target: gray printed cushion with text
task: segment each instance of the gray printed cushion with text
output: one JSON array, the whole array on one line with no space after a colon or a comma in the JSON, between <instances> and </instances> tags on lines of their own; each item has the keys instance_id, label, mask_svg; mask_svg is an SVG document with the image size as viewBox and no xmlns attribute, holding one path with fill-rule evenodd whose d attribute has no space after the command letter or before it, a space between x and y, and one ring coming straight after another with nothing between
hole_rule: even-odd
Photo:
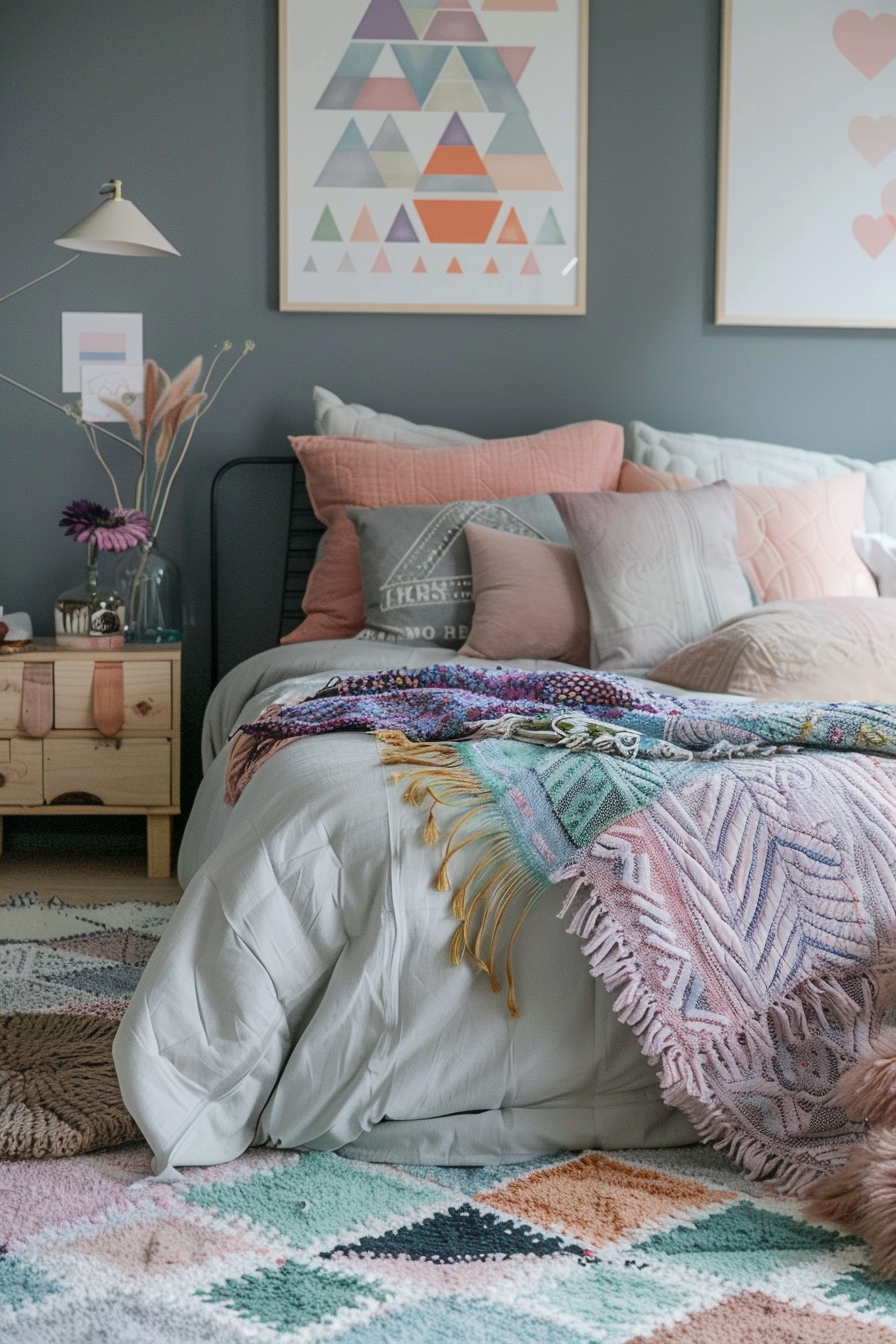
<instances>
[{"instance_id":1,"label":"gray printed cushion with text","mask_svg":"<svg viewBox=\"0 0 896 1344\"><path fill-rule=\"evenodd\" d=\"M485 501L458 501L441 505L388 506L371 509L350 507L347 511L359 538L366 625L358 638L459 649L469 635L473 609L472 568L464 528L470 522L502 531L566 544L569 540L559 513L547 494Z\"/></svg>"}]
</instances>

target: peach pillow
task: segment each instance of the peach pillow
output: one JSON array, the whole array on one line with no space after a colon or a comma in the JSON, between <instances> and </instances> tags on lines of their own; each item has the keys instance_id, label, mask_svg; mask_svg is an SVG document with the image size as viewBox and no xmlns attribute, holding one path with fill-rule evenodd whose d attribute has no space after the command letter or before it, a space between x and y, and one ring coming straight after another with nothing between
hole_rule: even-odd
<instances>
[{"instance_id":1,"label":"peach pillow","mask_svg":"<svg viewBox=\"0 0 896 1344\"><path fill-rule=\"evenodd\" d=\"M573 549L554 542L501 531L470 522L463 528L471 556L474 608L470 634L460 653L495 660L522 658L547 659L588 667L590 647L589 607Z\"/></svg>"},{"instance_id":2,"label":"peach pillow","mask_svg":"<svg viewBox=\"0 0 896 1344\"><path fill-rule=\"evenodd\" d=\"M864 526L865 476L859 472L786 486L733 485L736 509L738 558L760 602L796 598L878 595L875 580L856 552L851 532ZM624 493L701 489L701 481L675 473L658 470L626 461L621 467L618 490Z\"/></svg>"},{"instance_id":3,"label":"peach pillow","mask_svg":"<svg viewBox=\"0 0 896 1344\"><path fill-rule=\"evenodd\" d=\"M373 508L399 504L441 504L464 499L484 500L561 491L615 490L622 459L623 427L596 420L523 437L443 446L419 446L346 437L290 437L290 442L304 470L308 492L316 517L327 527L318 561L311 572L303 603L306 619L280 642L287 643L354 636L364 627L364 609L358 537L345 509L350 506Z\"/></svg>"}]
</instances>

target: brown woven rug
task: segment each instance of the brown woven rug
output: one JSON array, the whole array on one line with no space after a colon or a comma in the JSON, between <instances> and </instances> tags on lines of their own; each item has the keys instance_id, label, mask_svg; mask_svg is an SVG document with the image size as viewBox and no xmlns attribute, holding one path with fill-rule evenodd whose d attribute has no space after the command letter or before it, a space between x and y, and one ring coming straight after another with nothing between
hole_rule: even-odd
<instances>
[{"instance_id":1,"label":"brown woven rug","mask_svg":"<svg viewBox=\"0 0 896 1344\"><path fill-rule=\"evenodd\" d=\"M73 906L55 899L41 904L31 892L0 904L0 1158L68 1157L133 1141L140 1133L121 1101L111 1050L117 1026L143 970L174 907L144 902Z\"/></svg>"},{"instance_id":2,"label":"brown woven rug","mask_svg":"<svg viewBox=\"0 0 896 1344\"><path fill-rule=\"evenodd\" d=\"M48 1014L13 1014L0 1018L0 1157L61 1157L122 1144L141 1136L121 1100L110 1052L118 1021L84 1015Z\"/></svg>"}]
</instances>

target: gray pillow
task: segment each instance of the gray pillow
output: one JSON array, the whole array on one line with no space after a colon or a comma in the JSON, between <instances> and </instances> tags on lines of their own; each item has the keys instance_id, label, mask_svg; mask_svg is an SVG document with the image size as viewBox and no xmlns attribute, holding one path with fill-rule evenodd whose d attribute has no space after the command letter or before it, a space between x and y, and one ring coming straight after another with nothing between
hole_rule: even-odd
<instances>
[{"instance_id":1,"label":"gray pillow","mask_svg":"<svg viewBox=\"0 0 896 1344\"><path fill-rule=\"evenodd\" d=\"M441 505L412 505L346 509L358 535L365 608L365 627L357 638L459 649L469 636L473 610L472 565L463 527L470 522L523 536L569 544L559 513L547 494L485 501L459 501Z\"/></svg>"},{"instance_id":2,"label":"gray pillow","mask_svg":"<svg viewBox=\"0 0 896 1344\"><path fill-rule=\"evenodd\" d=\"M733 491L725 481L686 492L623 494L613 492L553 494L577 558L589 606L591 626L591 665L596 668L633 672L651 668L679 649L710 634L716 625L751 609L750 590L737 559L737 533Z\"/></svg>"}]
</instances>

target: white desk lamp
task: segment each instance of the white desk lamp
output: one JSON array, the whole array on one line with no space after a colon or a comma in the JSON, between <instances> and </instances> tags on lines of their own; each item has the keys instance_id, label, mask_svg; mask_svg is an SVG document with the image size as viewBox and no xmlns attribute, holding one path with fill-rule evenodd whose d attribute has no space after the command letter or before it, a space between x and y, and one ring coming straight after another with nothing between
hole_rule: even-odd
<instances>
[{"instance_id":1,"label":"white desk lamp","mask_svg":"<svg viewBox=\"0 0 896 1344\"><path fill-rule=\"evenodd\" d=\"M76 250L76 255L60 265L0 297L1 303L71 264L84 252L145 257L180 256L177 251L138 209L121 195L122 182L118 179L113 179L101 188L100 194L105 198L102 203L55 241L56 245Z\"/></svg>"},{"instance_id":2,"label":"white desk lamp","mask_svg":"<svg viewBox=\"0 0 896 1344\"><path fill-rule=\"evenodd\" d=\"M121 180L113 179L101 188L100 194L105 198L102 203L55 241L56 245L76 250L75 255L60 265L0 297L2 303L72 264L84 252L141 257L180 256L178 252L132 202L121 197ZM0 372L0 380L24 391L59 410L69 413L69 409ZM97 424L96 429L107 434L111 433Z\"/></svg>"}]
</instances>

